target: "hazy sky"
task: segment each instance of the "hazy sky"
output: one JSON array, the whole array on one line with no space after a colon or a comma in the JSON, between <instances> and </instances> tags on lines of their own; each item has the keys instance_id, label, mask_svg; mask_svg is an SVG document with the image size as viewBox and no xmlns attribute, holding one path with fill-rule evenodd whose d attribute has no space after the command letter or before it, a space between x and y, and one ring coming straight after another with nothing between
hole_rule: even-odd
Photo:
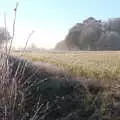
<instances>
[{"instance_id":1,"label":"hazy sky","mask_svg":"<svg viewBox=\"0 0 120 120\"><path fill-rule=\"evenodd\" d=\"M17 14L16 32L16 36L14 42L14 43L17 47L25 45L25 42L27 38L29 33L33 30L35 30L34 34L31 38L29 42L29 46L32 43L36 44L39 47L50 48L54 47L56 43L64 39L66 34L67 34L69 29L76 23L80 22L90 16L94 17L97 19L107 20L108 18L119 17L120 17L120 0L21 0ZM3 13L6 12L7 16L7 24L9 31L12 31L13 14L14 14L13 10L15 6L16 0L1 0L0 3L0 26L4 26L4 22Z\"/></svg>"}]
</instances>

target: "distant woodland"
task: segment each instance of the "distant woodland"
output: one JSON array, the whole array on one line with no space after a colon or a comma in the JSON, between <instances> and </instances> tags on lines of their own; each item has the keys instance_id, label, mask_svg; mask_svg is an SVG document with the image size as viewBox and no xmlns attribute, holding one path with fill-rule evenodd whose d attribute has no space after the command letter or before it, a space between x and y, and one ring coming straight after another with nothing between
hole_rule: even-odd
<instances>
[{"instance_id":1,"label":"distant woodland","mask_svg":"<svg viewBox=\"0 0 120 120\"><path fill-rule=\"evenodd\" d=\"M78 23L70 29L64 40L58 43L55 48L57 50L91 50L120 50L120 18L116 18L110 19L107 21L96 20L95 18L91 17L89 17L89 18L85 20L82 23Z\"/></svg>"}]
</instances>

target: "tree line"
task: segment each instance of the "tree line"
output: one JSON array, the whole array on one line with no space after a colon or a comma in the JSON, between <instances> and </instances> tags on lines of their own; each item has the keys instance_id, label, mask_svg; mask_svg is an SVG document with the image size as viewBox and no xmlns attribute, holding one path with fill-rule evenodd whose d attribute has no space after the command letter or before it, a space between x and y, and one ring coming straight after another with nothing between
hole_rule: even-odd
<instances>
[{"instance_id":1,"label":"tree line","mask_svg":"<svg viewBox=\"0 0 120 120\"><path fill-rule=\"evenodd\" d=\"M78 23L70 29L68 34L67 35L64 40L58 43L55 48L57 50L120 50L120 18L116 18L110 19L107 21L96 20L95 18L91 17L89 17L89 18L85 20L81 23Z\"/></svg>"}]
</instances>

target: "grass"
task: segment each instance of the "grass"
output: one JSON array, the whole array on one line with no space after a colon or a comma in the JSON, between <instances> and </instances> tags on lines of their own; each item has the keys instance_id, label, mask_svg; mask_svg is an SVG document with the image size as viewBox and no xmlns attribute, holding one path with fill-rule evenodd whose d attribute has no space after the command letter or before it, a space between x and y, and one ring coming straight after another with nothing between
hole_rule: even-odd
<instances>
[{"instance_id":1,"label":"grass","mask_svg":"<svg viewBox=\"0 0 120 120\"><path fill-rule=\"evenodd\" d=\"M66 69L72 76L83 77L93 79L107 80L111 81L120 79L120 54L119 50L118 52L110 51L112 52L96 52L92 51L90 52L86 51L84 52L48 52L30 52L26 52L24 55L25 58L31 60L35 62L42 62L49 63L55 65L60 68Z\"/></svg>"},{"instance_id":2,"label":"grass","mask_svg":"<svg viewBox=\"0 0 120 120\"><path fill-rule=\"evenodd\" d=\"M87 116L89 111L87 108L93 109L95 110L95 114L91 116L90 114L90 116L94 118L96 115L102 120L102 117L106 119L107 120L119 120L120 118L119 114L120 110L119 108L120 102L120 98L119 94L120 88L120 51L103 51L99 52L91 51L86 51L82 52L24 52L24 54L22 54L23 58L39 63L48 63L51 65L64 69L70 73L73 77L74 81L79 80L79 82L72 85L73 89L75 86L75 90L73 90L75 97L71 97L72 96L73 96L71 92L67 94L71 99L70 101L74 101L73 98L77 99L78 102L81 98L76 98L76 96L82 95L81 94L82 90L78 88L77 89L80 92L74 91L76 90L76 86L80 84L80 83L84 83L86 92L83 93L83 97L84 95L88 96L82 100L84 101L82 104L87 112L84 112ZM44 77L48 79L51 77L51 74L46 74L46 69L42 69L42 66L37 66L39 69L39 74L37 74L30 80L30 84L32 83L33 88L37 91L35 84L37 85L42 78L43 80L43 75L45 75ZM59 84L59 81L63 79L63 78L69 80L67 85L72 84L70 80L72 78L66 78L66 72L64 77L60 77L57 75L54 72L52 76L54 76L51 80L55 77L56 81L49 83L53 85L52 88L54 88L53 86L58 86L55 84ZM35 72L36 68L34 70L34 67L28 68L28 66L24 75L30 75L30 76ZM77 109L74 112L76 117L78 113L80 115L78 118L79 120L81 116L80 113L76 111ZM16 52L12 53L17 56L21 56L19 52ZM48 95L46 96L50 95L50 90L45 87L44 91L48 90ZM65 100L63 102L64 106L69 104L68 100L67 99L67 104ZM32 89L30 88L27 92L23 91L27 95ZM64 93L63 87L62 89L58 90L62 93ZM35 92L34 90L32 94L31 92L31 96L35 96ZM34 99L30 100L27 98L28 102L29 104L29 100L34 103ZM52 71L52 66L51 69L48 69L48 73ZM40 89L44 88L44 84L43 86L39 86ZM43 93L40 91L37 93L41 94ZM35 80L39 80L33 84ZM78 77L78 79L74 78L74 77ZM49 89L49 84L48 84L47 83L48 87ZM96 112L97 109L98 113L98 115ZM29 88L29 84L28 86L27 90ZM52 92L57 90L52 90ZM50 112L51 110L53 108L50 108ZM64 120L69 120L68 114L68 119ZM80 106L79 110L82 107ZM50 113L49 120L51 115ZM66 88L66 84L64 87ZM58 94L55 96L59 96ZM71 108L70 105L69 108ZM39 96L38 94L36 95ZM35 98L37 97L32 97Z\"/></svg>"},{"instance_id":3,"label":"grass","mask_svg":"<svg viewBox=\"0 0 120 120\"><path fill-rule=\"evenodd\" d=\"M66 74L59 72L61 71L56 72L52 72L52 68L50 69L49 70L47 66L37 66L33 64L22 59L16 58L17 57L8 56L7 58L8 64L7 68L8 72L6 73L5 74L6 66L2 71L1 69L0 75L1 79L0 80L0 97L0 119L8 120L69 120L73 118L76 120L83 119L81 120L85 120L88 118L93 118L97 115L97 118L101 117L101 114L103 114L105 110L103 112L103 107L101 107L105 104L101 103L98 107L96 102L100 102L104 101L100 98L101 95L98 96L97 94L102 94L101 90L103 89L98 86L93 88L94 82L90 85L92 89L90 91L92 92L89 92L88 85L84 85L81 80L79 81L78 81L70 76L66 76ZM92 93L93 90L97 90L97 93ZM96 114L96 109L100 112ZM1 59L5 60L5 57Z\"/></svg>"},{"instance_id":4,"label":"grass","mask_svg":"<svg viewBox=\"0 0 120 120\"><path fill-rule=\"evenodd\" d=\"M119 84L114 84L113 80L114 81L118 80L116 83L119 82L119 64L120 57L119 54L120 52L84 52L25 52L22 54L24 58L31 60L34 62L41 63L43 64L35 65L31 62L26 61L17 57L7 56L9 57L3 56L3 60L7 60L8 66L4 65L5 69L1 70L0 76L1 78L0 85L1 89L0 96L1 96L0 103L0 114L1 118L12 120L16 119L19 120L40 119L47 120L51 119L64 120L68 120L73 118L76 120L82 119L83 120L92 119L96 119L105 120L107 116L107 120L117 120L120 118L119 114L120 110L119 108L120 102L119 92L120 88ZM66 72L64 73L55 69L56 71L52 72L52 66L44 66L44 63L49 63L54 66L58 66L58 68L62 68L73 74L71 75L79 78L77 79L66 74ZM112 81L110 85L106 86L106 84L104 84L107 80ZM20 56L18 52L12 54ZM89 78L91 79L84 79L80 77ZM103 79L104 83L100 81ZM109 86L114 85L116 86Z\"/></svg>"}]
</instances>

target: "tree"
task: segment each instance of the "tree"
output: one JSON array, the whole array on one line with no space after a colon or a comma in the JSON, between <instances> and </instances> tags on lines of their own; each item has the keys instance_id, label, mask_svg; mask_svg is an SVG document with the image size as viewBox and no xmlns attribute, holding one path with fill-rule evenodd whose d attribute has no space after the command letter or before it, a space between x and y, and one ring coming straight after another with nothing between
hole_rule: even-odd
<instances>
[{"instance_id":1,"label":"tree","mask_svg":"<svg viewBox=\"0 0 120 120\"><path fill-rule=\"evenodd\" d=\"M66 45L69 51L70 50L120 50L120 18L117 18L111 19L107 21L96 20L95 18L91 17L89 17L89 18L85 20L81 23L78 23L69 30L69 32L63 41L56 45L58 49L64 50L65 48L64 46Z\"/></svg>"},{"instance_id":2,"label":"tree","mask_svg":"<svg viewBox=\"0 0 120 120\"><path fill-rule=\"evenodd\" d=\"M84 26L81 34L79 40L80 49L87 50L88 50L89 47L89 50L95 50L96 48L95 44L94 44L99 38L102 30L101 27L101 22L96 20L92 18L88 18L88 19L84 21Z\"/></svg>"},{"instance_id":3,"label":"tree","mask_svg":"<svg viewBox=\"0 0 120 120\"><path fill-rule=\"evenodd\" d=\"M6 42L10 40L11 38L10 33L8 32L9 31L4 28L2 26L0 29L0 45L4 43L6 40Z\"/></svg>"},{"instance_id":4,"label":"tree","mask_svg":"<svg viewBox=\"0 0 120 120\"><path fill-rule=\"evenodd\" d=\"M97 48L97 49L104 50L119 50L120 48L120 36L117 32L113 31L106 31L105 33L101 33L103 34L101 35L99 40L98 40L96 44Z\"/></svg>"},{"instance_id":5,"label":"tree","mask_svg":"<svg viewBox=\"0 0 120 120\"><path fill-rule=\"evenodd\" d=\"M101 33L102 28L101 27L101 21L99 21L91 17L87 19L82 23L78 23L72 28L70 30L66 38L66 40L68 47L70 47L72 50L74 45L74 49L76 45L76 48L84 50L92 50L96 49L96 48L94 44L99 38Z\"/></svg>"},{"instance_id":6,"label":"tree","mask_svg":"<svg viewBox=\"0 0 120 120\"><path fill-rule=\"evenodd\" d=\"M68 50L68 48L65 41L63 41L65 40L61 41L55 46L55 50L63 50L61 49L65 50Z\"/></svg>"},{"instance_id":7,"label":"tree","mask_svg":"<svg viewBox=\"0 0 120 120\"><path fill-rule=\"evenodd\" d=\"M110 19L108 22L108 27L110 31L114 31L119 33L120 35L120 18L113 18L115 19Z\"/></svg>"},{"instance_id":8,"label":"tree","mask_svg":"<svg viewBox=\"0 0 120 120\"><path fill-rule=\"evenodd\" d=\"M79 23L78 23L73 27L71 28L68 34L65 39L66 44L69 50L74 49L75 50L76 48L76 50L80 49L79 44L79 39L84 26L83 24Z\"/></svg>"}]
</instances>

